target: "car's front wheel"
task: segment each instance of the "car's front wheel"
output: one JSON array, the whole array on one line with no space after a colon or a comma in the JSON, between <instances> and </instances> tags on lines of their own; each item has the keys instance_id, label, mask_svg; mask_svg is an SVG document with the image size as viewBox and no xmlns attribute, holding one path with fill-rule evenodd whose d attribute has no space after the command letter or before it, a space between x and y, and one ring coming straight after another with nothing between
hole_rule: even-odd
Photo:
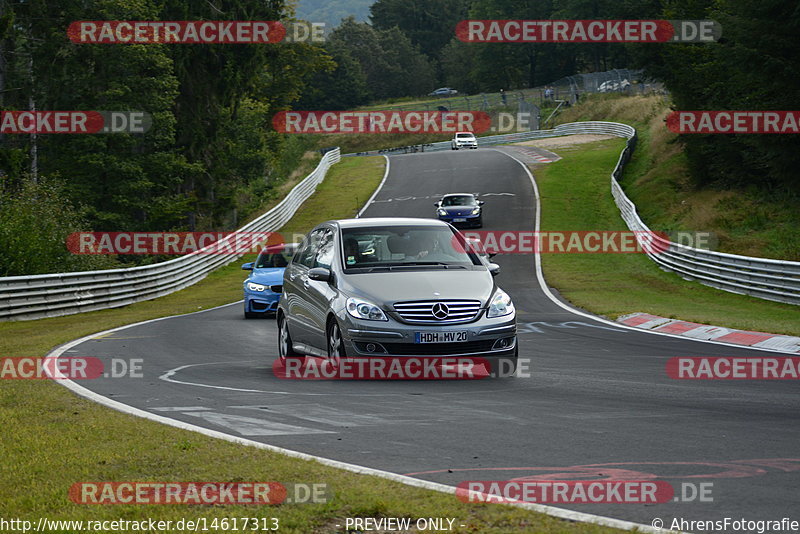
<instances>
[{"instance_id":1,"label":"car's front wheel","mask_svg":"<svg viewBox=\"0 0 800 534\"><path fill-rule=\"evenodd\" d=\"M294 350L290 334L288 328L286 317L281 313L278 317L278 351L279 359L284 362L288 358L293 358L302 357L302 355Z\"/></svg>"},{"instance_id":2,"label":"car's front wheel","mask_svg":"<svg viewBox=\"0 0 800 534\"><path fill-rule=\"evenodd\" d=\"M346 353L344 347L344 342L342 337L341 330L336 320L333 319L329 321L327 328L327 352L329 365L333 368L338 369L341 363L342 359L346 358Z\"/></svg>"}]
</instances>

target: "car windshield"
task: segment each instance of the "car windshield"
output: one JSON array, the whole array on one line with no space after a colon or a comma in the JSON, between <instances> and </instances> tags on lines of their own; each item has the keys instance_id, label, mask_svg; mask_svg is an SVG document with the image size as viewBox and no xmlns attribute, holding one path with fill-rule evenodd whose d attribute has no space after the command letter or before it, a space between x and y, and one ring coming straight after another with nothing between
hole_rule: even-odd
<instances>
[{"instance_id":1,"label":"car windshield","mask_svg":"<svg viewBox=\"0 0 800 534\"><path fill-rule=\"evenodd\" d=\"M477 204L476 199L472 196L463 195L459 196L450 196L442 198L441 204L443 207L458 206L473 206Z\"/></svg>"},{"instance_id":2,"label":"car windshield","mask_svg":"<svg viewBox=\"0 0 800 534\"><path fill-rule=\"evenodd\" d=\"M474 137L474 135L470 133L460 133L456 135L457 138L464 139L470 139Z\"/></svg>"},{"instance_id":3,"label":"car windshield","mask_svg":"<svg viewBox=\"0 0 800 534\"><path fill-rule=\"evenodd\" d=\"M282 268L286 267L293 254L293 250L285 250L278 252L263 251L259 256L255 264L255 268Z\"/></svg>"},{"instance_id":4,"label":"car windshield","mask_svg":"<svg viewBox=\"0 0 800 534\"><path fill-rule=\"evenodd\" d=\"M407 225L409 226L389 226L342 229L342 251L343 263L346 270L361 269L374 270L411 268L415 267L448 268L469 268L474 265L481 265L480 261L474 253L465 251L463 236L455 233L447 227Z\"/></svg>"}]
</instances>

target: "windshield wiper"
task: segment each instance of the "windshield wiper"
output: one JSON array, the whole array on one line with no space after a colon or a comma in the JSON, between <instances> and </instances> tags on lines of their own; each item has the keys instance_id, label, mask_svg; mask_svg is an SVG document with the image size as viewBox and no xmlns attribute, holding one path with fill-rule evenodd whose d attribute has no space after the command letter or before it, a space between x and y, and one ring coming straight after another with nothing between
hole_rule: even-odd
<instances>
[{"instance_id":1,"label":"windshield wiper","mask_svg":"<svg viewBox=\"0 0 800 534\"><path fill-rule=\"evenodd\" d=\"M467 268L462 265L445 263L441 262L424 262L405 262L401 264L394 266L390 267L390 269L399 269L411 267L415 268L418 267L441 267L446 269L455 268Z\"/></svg>"}]
</instances>

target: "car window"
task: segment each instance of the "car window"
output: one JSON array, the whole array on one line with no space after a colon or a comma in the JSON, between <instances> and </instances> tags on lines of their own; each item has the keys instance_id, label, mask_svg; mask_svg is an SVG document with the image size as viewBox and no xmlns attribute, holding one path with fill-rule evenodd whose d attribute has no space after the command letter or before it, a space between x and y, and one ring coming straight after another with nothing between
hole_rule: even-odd
<instances>
[{"instance_id":1,"label":"car window","mask_svg":"<svg viewBox=\"0 0 800 534\"><path fill-rule=\"evenodd\" d=\"M294 259L295 262L308 267L312 267L314 263L316 253L323 230L324 229L318 229L310 233L306 238L303 246Z\"/></svg>"},{"instance_id":2,"label":"car window","mask_svg":"<svg viewBox=\"0 0 800 534\"><path fill-rule=\"evenodd\" d=\"M282 268L287 266L288 262L291 258L291 251L285 249L280 252L271 252L263 251L258 257L255 267L258 268Z\"/></svg>"},{"instance_id":3,"label":"car window","mask_svg":"<svg viewBox=\"0 0 800 534\"><path fill-rule=\"evenodd\" d=\"M313 267L319 267L330 268L334 254L334 235L332 229L326 228L322 230L316 252Z\"/></svg>"},{"instance_id":4,"label":"car window","mask_svg":"<svg viewBox=\"0 0 800 534\"><path fill-rule=\"evenodd\" d=\"M346 270L351 269L413 265L440 265L468 267L474 265L481 265L480 261L473 252L466 252L462 237L447 227L403 225L395 226L344 228L342 232L342 257Z\"/></svg>"},{"instance_id":5,"label":"car window","mask_svg":"<svg viewBox=\"0 0 800 534\"><path fill-rule=\"evenodd\" d=\"M442 206L468 206L477 204L473 196L451 196L443 198L442 202Z\"/></svg>"}]
</instances>

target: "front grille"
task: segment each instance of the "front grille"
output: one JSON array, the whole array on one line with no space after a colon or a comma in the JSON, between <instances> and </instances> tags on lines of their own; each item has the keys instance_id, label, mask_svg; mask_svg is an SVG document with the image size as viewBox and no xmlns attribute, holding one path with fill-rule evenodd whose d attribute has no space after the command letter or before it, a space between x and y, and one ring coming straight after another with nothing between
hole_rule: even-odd
<instances>
[{"instance_id":1,"label":"front grille","mask_svg":"<svg viewBox=\"0 0 800 534\"><path fill-rule=\"evenodd\" d=\"M482 353L491 351L495 340L483 340L478 341L451 343L437 343L423 344L401 343L381 343L390 355L427 356L434 356L460 354Z\"/></svg>"},{"instance_id":2,"label":"front grille","mask_svg":"<svg viewBox=\"0 0 800 534\"><path fill-rule=\"evenodd\" d=\"M480 312L480 301L474 300L433 300L431 301L420 301L395 303L393 307L402 320L411 323L426 323L447 324L472 321ZM436 311L441 312L443 308L447 310L446 318L435 315Z\"/></svg>"},{"instance_id":3,"label":"front grille","mask_svg":"<svg viewBox=\"0 0 800 534\"><path fill-rule=\"evenodd\" d=\"M282 285L273 285L269 286L271 291L275 293L282 293Z\"/></svg>"}]
</instances>

